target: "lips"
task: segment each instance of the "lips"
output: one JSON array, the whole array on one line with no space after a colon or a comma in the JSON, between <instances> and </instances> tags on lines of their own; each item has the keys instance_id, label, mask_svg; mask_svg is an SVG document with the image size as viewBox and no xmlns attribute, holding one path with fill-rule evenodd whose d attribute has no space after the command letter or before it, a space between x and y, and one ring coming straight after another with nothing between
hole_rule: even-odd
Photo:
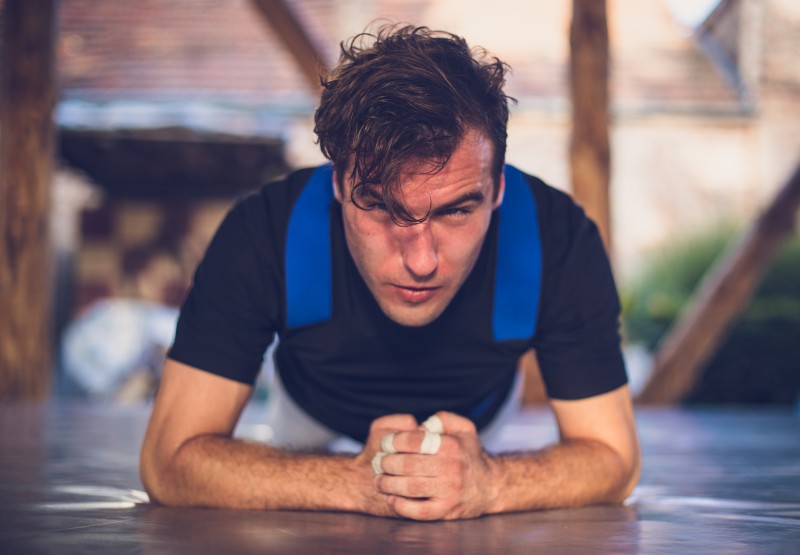
<instances>
[{"instance_id":1,"label":"lips","mask_svg":"<svg viewBox=\"0 0 800 555\"><path fill-rule=\"evenodd\" d=\"M403 286L391 284L391 288L395 295L405 302L412 304L417 304L425 302L434 297L442 288L440 287L423 287Z\"/></svg>"}]
</instances>

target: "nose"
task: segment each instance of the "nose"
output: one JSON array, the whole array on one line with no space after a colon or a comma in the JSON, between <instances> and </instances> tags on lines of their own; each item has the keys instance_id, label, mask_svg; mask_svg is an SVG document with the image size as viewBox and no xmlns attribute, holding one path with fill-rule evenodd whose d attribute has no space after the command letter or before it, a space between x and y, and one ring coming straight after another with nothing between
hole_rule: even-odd
<instances>
[{"instance_id":1,"label":"nose","mask_svg":"<svg viewBox=\"0 0 800 555\"><path fill-rule=\"evenodd\" d=\"M412 225L398 228L398 232L400 236L401 248L404 266L407 270L416 280L422 281L432 278L438 266L438 259L435 239L432 232L430 222L426 221Z\"/></svg>"}]
</instances>

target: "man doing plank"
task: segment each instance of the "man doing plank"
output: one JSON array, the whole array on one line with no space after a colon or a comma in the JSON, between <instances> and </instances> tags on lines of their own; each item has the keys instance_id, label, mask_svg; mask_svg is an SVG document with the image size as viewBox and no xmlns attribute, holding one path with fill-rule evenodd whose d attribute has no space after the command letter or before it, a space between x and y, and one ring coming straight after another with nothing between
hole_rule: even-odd
<instances>
[{"instance_id":1,"label":"man doing plank","mask_svg":"<svg viewBox=\"0 0 800 555\"><path fill-rule=\"evenodd\" d=\"M459 36L414 27L386 27L343 44L340 65L326 77L314 127L329 165L296 172L237 203L222 224L197 271L192 290L185 301L142 450L140 474L153 501L169 505L348 511L428 520L469 518L491 513L622 502L639 478L639 450L618 335L619 305L610 268L596 228L568 196L505 163L508 98L503 91L506 65L470 48ZM560 442L540 451L489 455L482 443L519 401L518 358L531 347L535 348L560 433ZM276 375L270 398L275 443L267 446L234 438L231 434L250 395L265 349L277 334ZM356 456L301 452L293 447L322 447L342 435L364 443Z\"/></svg>"}]
</instances>

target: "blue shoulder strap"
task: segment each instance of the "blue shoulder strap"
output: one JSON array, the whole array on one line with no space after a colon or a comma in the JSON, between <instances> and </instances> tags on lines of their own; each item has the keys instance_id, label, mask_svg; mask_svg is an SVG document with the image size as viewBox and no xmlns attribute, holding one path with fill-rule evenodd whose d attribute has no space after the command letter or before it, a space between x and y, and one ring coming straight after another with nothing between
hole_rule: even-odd
<instances>
[{"instance_id":1,"label":"blue shoulder strap","mask_svg":"<svg viewBox=\"0 0 800 555\"><path fill-rule=\"evenodd\" d=\"M499 211L499 240L493 311L493 329L495 341L531 338L535 332L541 283L541 248L537 207L531 190L521 172L507 164L504 171L506 183L505 196ZM316 169L302 191L292 210L287 233L285 263L287 327L299 327L326 321L332 317L332 269L330 231L330 205L333 198L333 174L331 165L324 165Z\"/></svg>"},{"instance_id":2,"label":"blue shoulder strap","mask_svg":"<svg viewBox=\"0 0 800 555\"><path fill-rule=\"evenodd\" d=\"M504 167L505 183L504 199L499 209L499 235L493 311L493 333L496 341L530 339L535 334L542 277L542 253L537 206L531 189L521 171L510 165Z\"/></svg>"},{"instance_id":3,"label":"blue shoulder strap","mask_svg":"<svg viewBox=\"0 0 800 555\"><path fill-rule=\"evenodd\" d=\"M329 320L332 315L332 269L330 231L330 207L333 196L333 172L330 163L316 169L302 191L292 210L288 226L285 253L286 324L289 328L304 326Z\"/></svg>"}]
</instances>

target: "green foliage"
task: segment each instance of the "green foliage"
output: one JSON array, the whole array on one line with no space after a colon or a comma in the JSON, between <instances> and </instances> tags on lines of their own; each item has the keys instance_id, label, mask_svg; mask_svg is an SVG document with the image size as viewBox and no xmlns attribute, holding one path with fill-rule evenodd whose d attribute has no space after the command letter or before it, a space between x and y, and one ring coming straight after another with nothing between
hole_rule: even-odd
<instances>
[{"instance_id":1,"label":"green foliage","mask_svg":"<svg viewBox=\"0 0 800 555\"><path fill-rule=\"evenodd\" d=\"M750 304L708 365L696 389L690 396L689 401L716 402L769 402L790 403L795 401L800 390L800 235L783 247L765 275ZM642 344L651 350L655 348L688 302L703 278L739 233L733 226L726 226L679 241L657 253L641 276L624 289L622 295L624 328L627 341Z\"/></svg>"}]
</instances>

